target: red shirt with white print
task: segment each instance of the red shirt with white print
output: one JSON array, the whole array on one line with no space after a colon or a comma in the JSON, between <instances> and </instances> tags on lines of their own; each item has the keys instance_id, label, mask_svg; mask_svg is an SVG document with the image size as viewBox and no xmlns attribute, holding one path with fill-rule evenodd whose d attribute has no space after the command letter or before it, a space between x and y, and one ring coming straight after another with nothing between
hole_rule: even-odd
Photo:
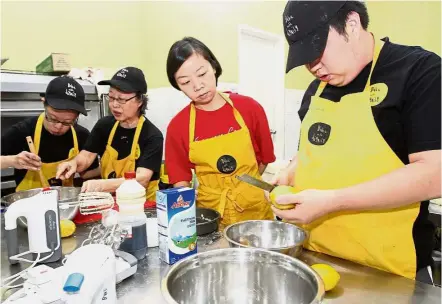
<instances>
[{"instance_id":1,"label":"red shirt with white print","mask_svg":"<svg viewBox=\"0 0 442 304\"><path fill-rule=\"evenodd\" d=\"M191 181L194 164L189 161L189 135L190 103L172 119L167 129L165 149L165 163L170 184L174 184L181 181ZM264 109L258 102L249 97L227 92L234 106L239 112L243 118L249 130L256 158L258 164L268 164L275 161L274 149L268 122ZM202 140L229 133L241 129L234 116L233 108L227 103L216 111L206 111L196 108L195 137L196 140Z\"/></svg>"}]
</instances>

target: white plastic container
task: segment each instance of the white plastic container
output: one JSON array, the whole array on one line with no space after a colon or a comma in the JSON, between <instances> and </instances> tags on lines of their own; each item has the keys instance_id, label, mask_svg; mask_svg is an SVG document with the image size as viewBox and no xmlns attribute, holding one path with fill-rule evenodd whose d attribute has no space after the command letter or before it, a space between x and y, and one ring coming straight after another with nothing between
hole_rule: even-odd
<instances>
[{"instance_id":1,"label":"white plastic container","mask_svg":"<svg viewBox=\"0 0 442 304\"><path fill-rule=\"evenodd\" d=\"M159 243L158 228L158 220L155 216L154 218L147 218L147 223L146 227L147 233L147 243L149 248L154 247L158 247Z\"/></svg>"},{"instance_id":2,"label":"white plastic container","mask_svg":"<svg viewBox=\"0 0 442 304\"><path fill-rule=\"evenodd\" d=\"M144 212L144 206L146 189L137 182L135 178L136 176L135 172L128 172L124 174L125 180L116 191L116 202L119 207L118 224L124 229L128 231L128 234L126 238L120 246L119 250L127 252L135 256L139 260L143 259L146 255L148 246L147 243L147 235L146 226L147 218Z\"/></svg>"}]
</instances>

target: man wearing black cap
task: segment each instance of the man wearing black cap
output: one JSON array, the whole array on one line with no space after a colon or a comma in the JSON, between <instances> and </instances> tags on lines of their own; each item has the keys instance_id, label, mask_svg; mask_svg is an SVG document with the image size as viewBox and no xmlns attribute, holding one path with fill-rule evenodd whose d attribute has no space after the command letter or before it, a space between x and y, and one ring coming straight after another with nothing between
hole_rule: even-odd
<instances>
[{"instance_id":1,"label":"man wearing black cap","mask_svg":"<svg viewBox=\"0 0 442 304\"><path fill-rule=\"evenodd\" d=\"M431 283L431 272L433 241L433 228L428 219L428 199L441 197L441 57L420 47L403 46L390 42L388 38L380 39L367 30L369 19L365 4L359 1L289 1L283 14L283 26L289 46L287 72L303 64L317 79L312 82L305 93L299 113L302 122L299 151L289 166L278 174L273 183L292 184L299 193L279 198L279 203L296 203L296 208L285 211L274 209L276 216L303 224L310 233L307 248L414 279Z\"/></svg>"},{"instance_id":2,"label":"man wearing black cap","mask_svg":"<svg viewBox=\"0 0 442 304\"><path fill-rule=\"evenodd\" d=\"M37 170L41 170L51 186L73 186L73 178L63 181L55 178L58 164L64 161L74 158L84 146L89 135L89 131L83 127L77 124L79 113L87 115L84 105L85 95L82 86L76 81L69 77L56 77L48 84L44 100L44 112L39 116L26 119L14 125L2 135L1 142L1 164L1 168L14 167L15 171L16 191L25 190L42 187ZM26 136L32 136L37 154L33 154L29 151ZM93 169L98 167L98 162L92 164L85 169ZM92 171L83 176L91 175Z\"/></svg>"},{"instance_id":3,"label":"man wearing black cap","mask_svg":"<svg viewBox=\"0 0 442 304\"><path fill-rule=\"evenodd\" d=\"M159 174L162 161L163 137L162 132L144 116L147 104L147 84L143 73L140 69L133 67L127 67L120 70L109 80L99 82L98 85L110 85L109 94L105 96L112 114L99 120L93 129L85 147L75 159L60 165L56 175L62 179L66 179L76 172L83 172L100 154L101 162L101 180L92 180L83 184L82 191L101 191L112 192L116 190L123 181L124 172L136 171L136 180L145 187L147 200L155 200L155 194L158 189Z\"/></svg>"}]
</instances>

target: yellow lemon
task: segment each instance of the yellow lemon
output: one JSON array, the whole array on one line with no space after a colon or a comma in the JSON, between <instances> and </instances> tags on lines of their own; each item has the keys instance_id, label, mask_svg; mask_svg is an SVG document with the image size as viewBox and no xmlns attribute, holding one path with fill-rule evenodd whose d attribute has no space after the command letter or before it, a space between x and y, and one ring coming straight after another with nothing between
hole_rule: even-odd
<instances>
[{"instance_id":1,"label":"yellow lemon","mask_svg":"<svg viewBox=\"0 0 442 304\"><path fill-rule=\"evenodd\" d=\"M72 238L64 238L62 241L62 254L65 255L72 253L77 247L77 239L74 237L70 237Z\"/></svg>"},{"instance_id":2,"label":"yellow lemon","mask_svg":"<svg viewBox=\"0 0 442 304\"><path fill-rule=\"evenodd\" d=\"M325 290L328 291L334 288L338 283L340 279L340 275L339 274L332 266L325 264L316 264L311 266L319 275L322 279L324 283Z\"/></svg>"},{"instance_id":3,"label":"yellow lemon","mask_svg":"<svg viewBox=\"0 0 442 304\"><path fill-rule=\"evenodd\" d=\"M270 200L273 205L277 208L283 210L291 209L296 208L294 204L278 204L277 205L276 200L280 195L291 194L295 194L296 192L294 188L290 186L283 185L279 185L274 188L270 193Z\"/></svg>"},{"instance_id":4,"label":"yellow lemon","mask_svg":"<svg viewBox=\"0 0 442 304\"><path fill-rule=\"evenodd\" d=\"M76 225L71 220L63 219L64 220L60 220L60 224L61 236L62 238L71 236L76 230Z\"/></svg>"}]
</instances>

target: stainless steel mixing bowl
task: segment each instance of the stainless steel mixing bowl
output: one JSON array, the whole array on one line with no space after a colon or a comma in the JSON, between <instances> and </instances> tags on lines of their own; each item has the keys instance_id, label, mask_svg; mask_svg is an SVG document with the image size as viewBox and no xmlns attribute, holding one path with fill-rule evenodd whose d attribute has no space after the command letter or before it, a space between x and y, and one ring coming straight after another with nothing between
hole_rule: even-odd
<instances>
[{"instance_id":1,"label":"stainless steel mixing bowl","mask_svg":"<svg viewBox=\"0 0 442 304\"><path fill-rule=\"evenodd\" d=\"M223 232L225 238L231 247L252 247L265 249L282 253L295 257L299 256L302 251L302 247L307 237L307 232L294 224L284 222L267 220L252 220L235 223L225 228Z\"/></svg>"},{"instance_id":2,"label":"stainless steel mixing bowl","mask_svg":"<svg viewBox=\"0 0 442 304\"><path fill-rule=\"evenodd\" d=\"M170 304L213 304L217 303L230 304L246 304L251 303L258 304L262 303L297 304L321 303L325 292L322 280L310 267L298 259L279 253L261 249L247 248L226 248L199 253L182 260L173 265L162 280L161 288L165 300Z\"/></svg>"},{"instance_id":3,"label":"stainless steel mixing bowl","mask_svg":"<svg viewBox=\"0 0 442 304\"><path fill-rule=\"evenodd\" d=\"M59 198L59 205L70 202L77 201L78 197L82 189L78 187L65 187L58 186L50 188L52 189L58 190ZM1 203L8 206L20 199L32 197L42 191L43 188L30 189L32 190L20 191L7 195L1 198ZM60 220L67 219L72 220L78 212L78 205L65 208L67 207L61 206L59 207ZM27 222L25 217L19 217L17 221L19 226L27 228Z\"/></svg>"}]
</instances>

